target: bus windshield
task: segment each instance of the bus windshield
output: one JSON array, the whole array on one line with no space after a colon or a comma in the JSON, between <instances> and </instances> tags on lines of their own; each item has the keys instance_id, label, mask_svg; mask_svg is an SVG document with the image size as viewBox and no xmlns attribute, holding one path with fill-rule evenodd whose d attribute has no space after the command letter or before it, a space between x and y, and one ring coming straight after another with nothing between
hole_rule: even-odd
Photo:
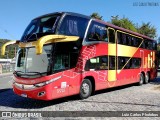
<instances>
[{"instance_id":1,"label":"bus windshield","mask_svg":"<svg viewBox=\"0 0 160 120\"><path fill-rule=\"evenodd\" d=\"M63 20L57 32L57 34L67 35L72 36L80 36L78 37L83 38L88 24L89 19L88 21L88 19L75 16L66 15Z\"/></svg>"},{"instance_id":2,"label":"bus windshield","mask_svg":"<svg viewBox=\"0 0 160 120\"><path fill-rule=\"evenodd\" d=\"M15 71L16 75L20 75L19 76L28 78L31 77L39 77L43 75L46 75L49 69L49 66L51 54L52 45L47 45L43 47L43 53L39 55L36 55L35 53L35 49L36 51L35 47L29 48L23 48L19 49L16 63Z\"/></svg>"},{"instance_id":3,"label":"bus windshield","mask_svg":"<svg viewBox=\"0 0 160 120\"><path fill-rule=\"evenodd\" d=\"M59 15L51 15L53 16L48 16L40 18L35 19L31 21L31 22L28 26L24 32L24 34L22 36L21 41L26 41L31 40L29 41L37 39L45 35L51 34L55 33L55 31L58 21L60 17Z\"/></svg>"}]
</instances>

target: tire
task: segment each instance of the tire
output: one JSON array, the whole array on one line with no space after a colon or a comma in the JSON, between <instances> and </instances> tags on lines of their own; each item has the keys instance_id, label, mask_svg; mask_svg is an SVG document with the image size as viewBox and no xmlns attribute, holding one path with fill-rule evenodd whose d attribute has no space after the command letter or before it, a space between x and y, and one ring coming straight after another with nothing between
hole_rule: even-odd
<instances>
[{"instance_id":1,"label":"tire","mask_svg":"<svg viewBox=\"0 0 160 120\"><path fill-rule=\"evenodd\" d=\"M147 84L149 82L150 78L150 76L148 72L147 72L145 76L145 78L144 83Z\"/></svg>"},{"instance_id":2,"label":"tire","mask_svg":"<svg viewBox=\"0 0 160 120\"><path fill-rule=\"evenodd\" d=\"M80 94L79 95L81 99L85 99L89 97L91 95L92 91L92 84L90 80L88 79L84 79L80 87Z\"/></svg>"},{"instance_id":3,"label":"tire","mask_svg":"<svg viewBox=\"0 0 160 120\"><path fill-rule=\"evenodd\" d=\"M144 83L144 79L145 79L143 74L141 72L138 84L140 86Z\"/></svg>"}]
</instances>

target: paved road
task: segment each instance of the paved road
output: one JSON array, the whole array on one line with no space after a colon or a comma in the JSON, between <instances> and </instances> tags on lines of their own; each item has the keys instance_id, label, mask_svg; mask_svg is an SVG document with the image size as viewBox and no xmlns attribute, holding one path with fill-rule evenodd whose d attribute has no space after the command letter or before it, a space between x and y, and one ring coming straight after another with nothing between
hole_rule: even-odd
<instances>
[{"instance_id":1,"label":"paved road","mask_svg":"<svg viewBox=\"0 0 160 120\"><path fill-rule=\"evenodd\" d=\"M0 111L16 111L14 110L23 111L160 111L160 78L158 78L152 82L146 85L138 86L134 85L129 85L112 89L109 89L96 92L96 94L92 96L87 99L81 100L77 99L77 96L74 96L55 100L46 102L47 101L39 101L21 97L14 94L11 88L11 83L10 81L12 77L10 76L6 76L1 78L0 79L0 84L5 82L1 81L6 81L6 86L0 85L1 90L0 91Z\"/></svg>"},{"instance_id":2,"label":"paved road","mask_svg":"<svg viewBox=\"0 0 160 120\"><path fill-rule=\"evenodd\" d=\"M0 91L3 89L7 89L12 87L12 74L10 73L9 74L1 75L0 76Z\"/></svg>"}]
</instances>

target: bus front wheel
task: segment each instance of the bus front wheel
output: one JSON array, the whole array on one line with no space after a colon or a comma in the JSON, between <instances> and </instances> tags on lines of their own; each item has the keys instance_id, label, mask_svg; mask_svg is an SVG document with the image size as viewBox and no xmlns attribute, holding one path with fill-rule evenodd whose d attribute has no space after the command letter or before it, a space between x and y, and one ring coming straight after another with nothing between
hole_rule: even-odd
<instances>
[{"instance_id":1,"label":"bus front wheel","mask_svg":"<svg viewBox=\"0 0 160 120\"><path fill-rule=\"evenodd\" d=\"M80 87L80 94L79 94L81 99L85 99L89 97L91 95L92 91L92 84L90 80L88 79L84 79Z\"/></svg>"}]
</instances>

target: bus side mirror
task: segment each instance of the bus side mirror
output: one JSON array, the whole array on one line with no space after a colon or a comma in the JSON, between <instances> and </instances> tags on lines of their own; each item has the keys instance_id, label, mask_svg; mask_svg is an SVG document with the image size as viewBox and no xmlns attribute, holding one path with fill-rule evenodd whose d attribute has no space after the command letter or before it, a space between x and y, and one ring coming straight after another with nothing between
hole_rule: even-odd
<instances>
[{"instance_id":1,"label":"bus side mirror","mask_svg":"<svg viewBox=\"0 0 160 120\"><path fill-rule=\"evenodd\" d=\"M47 35L42 37L37 41L36 42L36 46L35 44L36 49L36 53L37 55L42 54L42 52L44 44L49 43L64 42L76 41L80 38L77 36L72 36L58 35Z\"/></svg>"},{"instance_id":2,"label":"bus side mirror","mask_svg":"<svg viewBox=\"0 0 160 120\"><path fill-rule=\"evenodd\" d=\"M10 45L15 44L18 42L16 41L10 41L8 42L3 45L2 44L1 51L1 55L5 55L6 49L6 47Z\"/></svg>"}]
</instances>

